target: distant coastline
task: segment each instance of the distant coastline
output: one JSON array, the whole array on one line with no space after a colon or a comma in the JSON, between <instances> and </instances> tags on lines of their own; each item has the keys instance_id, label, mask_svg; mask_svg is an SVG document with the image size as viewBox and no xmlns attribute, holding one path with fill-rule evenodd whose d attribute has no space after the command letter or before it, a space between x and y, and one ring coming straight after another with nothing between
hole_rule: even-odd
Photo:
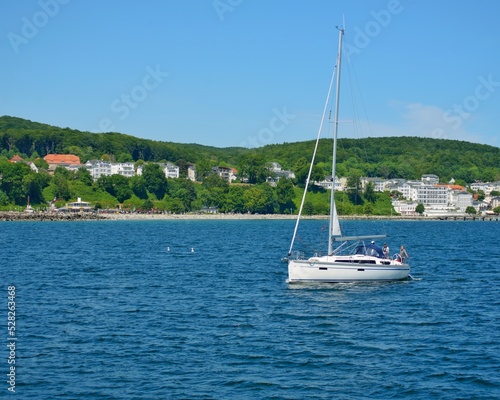
<instances>
[{"instance_id":1,"label":"distant coastline","mask_svg":"<svg viewBox=\"0 0 500 400\"><path fill-rule=\"evenodd\" d=\"M97 220L101 221L134 220L140 221L149 220L295 220L298 215L282 214L242 214L230 213L226 214L220 213L211 214L199 213L174 214L152 213L77 213L29 212L10 212L0 212L0 221L88 221ZM351 216L340 216L341 220L437 220L458 220L500 221L500 216L385 216L363 215L353 215ZM300 219L307 220L327 220L329 216L323 215L303 215Z\"/></svg>"}]
</instances>

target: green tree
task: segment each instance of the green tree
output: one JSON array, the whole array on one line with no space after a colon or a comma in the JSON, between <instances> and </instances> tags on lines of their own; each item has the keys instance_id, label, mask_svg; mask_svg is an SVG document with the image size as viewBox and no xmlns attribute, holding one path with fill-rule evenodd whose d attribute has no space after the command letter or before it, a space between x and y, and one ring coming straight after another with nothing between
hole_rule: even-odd
<instances>
[{"instance_id":1,"label":"green tree","mask_svg":"<svg viewBox=\"0 0 500 400\"><path fill-rule=\"evenodd\" d=\"M20 205L22 204L26 204L27 196L26 186L22 184L24 178L31 173L29 166L23 163L11 163L7 161L2 161L0 164L0 174L1 178L0 183L0 188L8 197L11 203Z\"/></svg>"},{"instance_id":2,"label":"green tree","mask_svg":"<svg viewBox=\"0 0 500 400\"><path fill-rule=\"evenodd\" d=\"M173 198L170 207L170 211L174 213L178 214L182 213L186 211L185 207L181 199L177 198Z\"/></svg>"},{"instance_id":3,"label":"green tree","mask_svg":"<svg viewBox=\"0 0 500 400\"><path fill-rule=\"evenodd\" d=\"M187 211L191 211L193 203L197 200L197 196L196 191L194 185L192 181L186 178L178 178L174 179L167 179L167 188L168 193L171 198L179 200L182 204L183 208L182 212Z\"/></svg>"},{"instance_id":4,"label":"green tree","mask_svg":"<svg viewBox=\"0 0 500 400\"><path fill-rule=\"evenodd\" d=\"M119 203L123 203L127 199L131 198L134 193L133 192L129 185L129 179L122 175L116 174L109 176L102 176L97 180L97 184L100 188L108 193L117 199Z\"/></svg>"},{"instance_id":5,"label":"green tree","mask_svg":"<svg viewBox=\"0 0 500 400\"><path fill-rule=\"evenodd\" d=\"M64 174L54 174L51 184L53 188L54 197L57 199L68 200L71 198L71 193L68 181Z\"/></svg>"},{"instance_id":6,"label":"green tree","mask_svg":"<svg viewBox=\"0 0 500 400\"><path fill-rule=\"evenodd\" d=\"M178 159L176 162L176 164L179 168L179 176L183 178L187 178L188 166L190 164L183 159Z\"/></svg>"},{"instance_id":7,"label":"green tree","mask_svg":"<svg viewBox=\"0 0 500 400\"><path fill-rule=\"evenodd\" d=\"M279 209L279 213L286 213L287 211L291 213L293 208L295 207L293 200L295 196L293 184L291 180L287 178L281 178L278 182L276 186L276 194L277 202Z\"/></svg>"},{"instance_id":8,"label":"green tree","mask_svg":"<svg viewBox=\"0 0 500 400\"><path fill-rule=\"evenodd\" d=\"M149 192L154 194L157 199L161 200L164 196L166 192L167 183L166 178L161 168L158 164L150 163L144 166L142 174L144 178L146 187Z\"/></svg>"},{"instance_id":9,"label":"green tree","mask_svg":"<svg viewBox=\"0 0 500 400\"><path fill-rule=\"evenodd\" d=\"M368 202L366 203L365 203L363 207L363 211L365 215L372 215L374 210L374 208L373 203Z\"/></svg>"},{"instance_id":10,"label":"green tree","mask_svg":"<svg viewBox=\"0 0 500 400\"><path fill-rule=\"evenodd\" d=\"M252 186L244 192L243 196L245 203L245 209L252 213L265 213L267 208L266 194L262 188L256 186Z\"/></svg>"},{"instance_id":11,"label":"green tree","mask_svg":"<svg viewBox=\"0 0 500 400\"><path fill-rule=\"evenodd\" d=\"M213 206L217 207L218 209L222 211L226 210L226 197L229 190L229 185L227 181L216 174L212 174L207 176L203 182L202 187L204 189L203 196L203 205L208 207Z\"/></svg>"},{"instance_id":12,"label":"green tree","mask_svg":"<svg viewBox=\"0 0 500 400\"><path fill-rule=\"evenodd\" d=\"M136 196L134 195L129 199L125 200L123 203L123 208L129 210L136 211L134 210L140 209L144 201L142 200L144 199L140 199Z\"/></svg>"},{"instance_id":13,"label":"green tree","mask_svg":"<svg viewBox=\"0 0 500 400\"><path fill-rule=\"evenodd\" d=\"M263 212L269 214L273 214L279 210L277 199L276 192L272 186L267 183L263 183L257 186L263 191L265 206L263 210L258 212Z\"/></svg>"},{"instance_id":14,"label":"green tree","mask_svg":"<svg viewBox=\"0 0 500 400\"><path fill-rule=\"evenodd\" d=\"M224 209L220 211L229 212L241 213L245 212L245 208L244 193L245 189L241 186L230 186L228 192L226 196L226 200Z\"/></svg>"},{"instance_id":15,"label":"green tree","mask_svg":"<svg viewBox=\"0 0 500 400\"><path fill-rule=\"evenodd\" d=\"M132 156L131 154L126 152L123 152L119 154L117 161L119 163L123 163L132 162L134 161Z\"/></svg>"},{"instance_id":16,"label":"green tree","mask_svg":"<svg viewBox=\"0 0 500 400\"><path fill-rule=\"evenodd\" d=\"M82 167L80 167L76 172L76 179L80 181L86 185L87 186L92 186L93 184L93 179L90 173L86 168Z\"/></svg>"},{"instance_id":17,"label":"green tree","mask_svg":"<svg viewBox=\"0 0 500 400\"><path fill-rule=\"evenodd\" d=\"M375 203L376 199L376 194L374 190L374 186L372 182L368 182L365 187L364 194L363 194L366 201L367 201L371 203Z\"/></svg>"},{"instance_id":18,"label":"green tree","mask_svg":"<svg viewBox=\"0 0 500 400\"><path fill-rule=\"evenodd\" d=\"M356 169L352 169L350 175L347 180L347 193L351 202L355 205L363 205L363 199L361 195L361 183L360 179L362 175L362 171Z\"/></svg>"},{"instance_id":19,"label":"green tree","mask_svg":"<svg viewBox=\"0 0 500 400\"><path fill-rule=\"evenodd\" d=\"M476 209L472 206L468 206L465 211L467 214L474 215L476 214Z\"/></svg>"},{"instance_id":20,"label":"green tree","mask_svg":"<svg viewBox=\"0 0 500 400\"><path fill-rule=\"evenodd\" d=\"M39 159L35 159L33 162L37 168L42 169L48 169L48 163L42 158L37 158Z\"/></svg>"},{"instance_id":21,"label":"green tree","mask_svg":"<svg viewBox=\"0 0 500 400\"><path fill-rule=\"evenodd\" d=\"M49 184L50 178L47 173L31 173L23 176L23 181L24 191L29 198L31 204L44 204L45 200L43 194L43 189Z\"/></svg>"},{"instance_id":22,"label":"green tree","mask_svg":"<svg viewBox=\"0 0 500 400\"><path fill-rule=\"evenodd\" d=\"M85 155L85 154L80 147L75 145L70 145L72 146L68 146L65 150L65 153L67 153L75 155L79 157L82 162Z\"/></svg>"},{"instance_id":23,"label":"green tree","mask_svg":"<svg viewBox=\"0 0 500 400\"><path fill-rule=\"evenodd\" d=\"M0 206L5 206L9 204L9 198L6 193L2 190L0 188Z\"/></svg>"},{"instance_id":24,"label":"green tree","mask_svg":"<svg viewBox=\"0 0 500 400\"><path fill-rule=\"evenodd\" d=\"M131 177L129 183L132 190L135 195L136 196L140 199L144 200L148 198L147 190L146 186L146 182L143 176L139 175L133 175L135 176Z\"/></svg>"},{"instance_id":25,"label":"green tree","mask_svg":"<svg viewBox=\"0 0 500 400\"><path fill-rule=\"evenodd\" d=\"M312 170L311 173L311 181L314 182L319 182L324 180L326 175L325 170L321 167L317 165L314 165Z\"/></svg>"},{"instance_id":26,"label":"green tree","mask_svg":"<svg viewBox=\"0 0 500 400\"><path fill-rule=\"evenodd\" d=\"M127 185L122 185L118 187L117 187L115 196L119 202L120 203L124 203L124 202L132 197L133 193L132 189Z\"/></svg>"},{"instance_id":27,"label":"green tree","mask_svg":"<svg viewBox=\"0 0 500 400\"><path fill-rule=\"evenodd\" d=\"M196 179L203 182L206 178L212 174L211 164L210 163L208 159L202 159L196 163Z\"/></svg>"},{"instance_id":28,"label":"green tree","mask_svg":"<svg viewBox=\"0 0 500 400\"><path fill-rule=\"evenodd\" d=\"M148 199L147 199L142 203L141 208L144 210L148 211L153 209L154 205L152 201Z\"/></svg>"},{"instance_id":29,"label":"green tree","mask_svg":"<svg viewBox=\"0 0 500 400\"><path fill-rule=\"evenodd\" d=\"M58 176L62 177L67 180L73 179L74 176L73 173L66 168L61 166L57 166L55 170L53 175L54 177Z\"/></svg>"},{"instance_id":30,"label":"green tree","mask_svg":"<svg viewBox=\"0 0 500 400\"><path fill-rule=\"evenodd\" d=\"M425 211L425 208L423 204L421 203L420 203L416 206L415 210L418 214L422 215Z\"/></svg>"},{"instance_id":31,"label":"green tree","mask_svg":"<svg viewBox=\"0 0 500 400\"><path fill-rule=\"evenodd\" d=\"M294 166L294 172L296 179L297 183L302 187L305 187L306 181L308 175L309 169L309 163L305 157L300 157L296 162Z\"/></svg>"},{"instance_id":32,"label":"green tree","mask_svg":"<svg viewBox=\"0 0 500 400\"><path fill-rule=\"evenodd\" d=\"M304 203L303 211L304 215L314 215L315 213L315 208L312 202L307 200Z\"/></svg>"},{"instance_id":33,"label":"green tree","mask_svg":"<svg viewBox=\"0 0 500 400\"><path fill-rule=\"evenodd\" d=\"M265 182L268 175L268 171L266 167L266 163L264 159L261 155L255 154L249 154L242 157L239 162L239 176L247 178L249 183L253 184Z\"/></svg>"}]
</instances>

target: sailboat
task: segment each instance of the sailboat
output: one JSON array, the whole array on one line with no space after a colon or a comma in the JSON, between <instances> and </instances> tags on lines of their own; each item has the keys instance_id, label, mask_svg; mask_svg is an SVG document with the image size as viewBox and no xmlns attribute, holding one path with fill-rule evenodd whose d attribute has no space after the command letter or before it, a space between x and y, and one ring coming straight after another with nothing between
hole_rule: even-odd
<instances>
[{"instance_id":1,"label":"sailboat","mask_svg":"<svg viewBox=\"0 0 500 400\"><path fill-rule=\"evenodd\" d=\"M406 260L399 254L395 254L391 257L375 244L376 239L386 238L386 235L343 236L341 230L335 204L335 182L340 85L342 46L342 41L345 29L336 27L339 31L337 63L331 80L326 102L306 183L287 259L288 263L288 283L307 282L360 282L383 281L394 281L406 279L410 276L410 267ZM330 213L328 235L328 249L326 255L316 254L306 259L300 252L292 252L306 195L311 176L314 161L335 75L336 71L336 92L334 120L332 170L332 185L330 201Z\"/></svg>"}]
</instances>

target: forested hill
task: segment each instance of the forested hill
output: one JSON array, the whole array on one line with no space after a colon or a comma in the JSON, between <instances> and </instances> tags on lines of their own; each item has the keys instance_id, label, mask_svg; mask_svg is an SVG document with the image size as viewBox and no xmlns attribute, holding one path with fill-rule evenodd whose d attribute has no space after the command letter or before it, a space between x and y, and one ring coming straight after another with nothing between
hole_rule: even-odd
<instances>
[{"instance_id":1,"label":"forested hill","mask_svg":"<svg viewBox=\"0 0 500 400\"><path fill-rule=\"evenodd\" d=\"M242 160L252 156L264 162L278 161L285 169L297 170L310 160L314 145L313 141L269 145L256 149L236 148L219 148L194 144L184 144L143 139L120 133L96 133L84 132L67 128L60 128L15 117L3 116L0 120L0 151L2 156L9 157L18 153L24 158L42 157L50 153L70 153L78 155L83 162L89 159L100 159L105 155L116 161L158 161L165 160L177 163L207 163L238 167ZM452 178L467 182L478 180L489 181L500 180L500 148L491 146L453 140L412 137L383 137L359 139L339 139L338 160L338 176L347 176L354 174L390 178L419 179L422 174L437 174L444 182ZM331 139L322 139L316 160L321 171L329 172L331 160Z\"/></svg>"},{"instance_id":2,"label":"forested hill","mask_svg":"<svg viewBox=\"0 0 500 400\"><path fill-rule=\"evenodd\" d=\"M0 121L0 153L5 156L5 151L10 152L14 151L27 157L31 157L34 152L41 157L53 153L59 154L68 153L78 155L82 162L92 159L100 159L105 154L112 155L117 162L136 161L140 159L146 161L154 161L167 160L175 163L180 160L195 163L203 159L211 159L234 163L245 149L235 148L219 148L194 144L183 144L164 141L157 141L138 138L130 135L112 132L108 133L96 133L80 131L69 128L62 128L9 116L1 116Z\"/></svg>"}]
</instances>

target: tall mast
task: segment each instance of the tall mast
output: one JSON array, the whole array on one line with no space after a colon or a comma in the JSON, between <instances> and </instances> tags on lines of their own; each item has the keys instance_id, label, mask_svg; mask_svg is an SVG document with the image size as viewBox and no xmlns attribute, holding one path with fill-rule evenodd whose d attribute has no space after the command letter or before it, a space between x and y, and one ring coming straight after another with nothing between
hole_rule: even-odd
<instances>
[{"instance_id":1,"label":"tall mast","mask_svg":"<svg viewBox=\"0 0 500 400\"><path fill-rule=\"evenodd\" d=\"M336 91L335 109L334 118L333 148L332 165L332 185L330 203L329 239L328 242L328 255L333 254L333 241L332 237L334 232L334 227L337 222L337 214L335 211L335 204L334 200L335 190L336 163L337 145L338 122L339 106L340 83L341 73L342 38L345 30L344 27L340 28L336 27L339 31L338 52L337 62Z\"/></svg>"}]
</instances>

